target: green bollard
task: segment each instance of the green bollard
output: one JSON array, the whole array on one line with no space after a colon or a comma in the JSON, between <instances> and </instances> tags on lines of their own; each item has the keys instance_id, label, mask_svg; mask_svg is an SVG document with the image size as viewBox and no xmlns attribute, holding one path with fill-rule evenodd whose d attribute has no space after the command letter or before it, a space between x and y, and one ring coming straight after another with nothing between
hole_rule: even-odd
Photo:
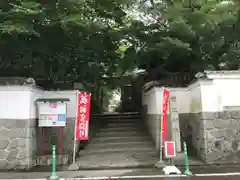
<instances>
[{"instance_id":1,"label":"green bollard","mask_svg":"<svg viewBox=\"0 0 240 180\"><path fill-rule=\"evenodd\" d=\"M52 147L52 174L50 178L51 180L55 180L59 178L56 176L56 147L54 144Z\"/></svg>"},{"instance_id":2,"label":"green bollard","mask_svg":"<svg viewBox=\"0 0 240 180\"><path fill-rule=\"evenodd\" d=\"M185 167L186 169L184 173L186 175L192 175L194 174L190 171L189 167L189 163L187 149L187 145L185 141L184 144L184 149L185 163Z\"/></svg>"}]
</instances>

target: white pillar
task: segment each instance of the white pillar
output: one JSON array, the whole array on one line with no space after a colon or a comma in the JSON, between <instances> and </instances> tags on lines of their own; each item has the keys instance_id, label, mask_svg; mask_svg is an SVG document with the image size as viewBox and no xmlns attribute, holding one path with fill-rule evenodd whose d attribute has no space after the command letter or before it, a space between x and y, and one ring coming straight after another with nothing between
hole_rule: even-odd
<instances>
[{"instance_id":1,"label":"white pillar","mask_svg":"<svg viewBox=\"0 0 240 180\"><path fill-rule=\"evenodd\" d=\"M170 134L170 139L176 142L176 150L177 152L181 152L181 143L180 132L179 117L177 105L177 100L176 96L173 95L172 96L170 92L169 105L170 106L169 108L170 116L168 126L169 132L170 130L169 136Z\"/></svg>"}]
</instances>

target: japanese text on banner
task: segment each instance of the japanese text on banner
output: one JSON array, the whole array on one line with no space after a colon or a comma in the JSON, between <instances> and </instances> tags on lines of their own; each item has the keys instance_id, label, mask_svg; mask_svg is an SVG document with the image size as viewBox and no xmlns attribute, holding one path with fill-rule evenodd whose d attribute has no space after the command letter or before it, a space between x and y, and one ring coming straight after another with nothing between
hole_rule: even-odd
<instances>
[{"instance_id":1,"label":"japanese text on banner","mask_svg":"<svg viewBox=\"0 0 240 180\"><path fill-rule=\"evenodd\" d=\"M78 115L77 119L76 136L76 140L88 140L88 135L89 123L90 105L90 94L83 92L85 93L80 93L78 97Z\"/></svg>"},{"instance_id":2,"label":"japanese text on banner","mask_svg":"<svg viewBox=\"0 0 240 180\"><path fill-rule=\"evenodd\" d=\"M162 111L162 124L161 122L162 126L161 128L162 130L162 135L161 133L162 139L162 146L164 146L164 142L167 141L167 133L168 135L167 128L167 117L168 107L169 95L169 91L168 89L164 89L163 94L163 104L162 108L163 106Z\"/></svg>"}]
</instances>

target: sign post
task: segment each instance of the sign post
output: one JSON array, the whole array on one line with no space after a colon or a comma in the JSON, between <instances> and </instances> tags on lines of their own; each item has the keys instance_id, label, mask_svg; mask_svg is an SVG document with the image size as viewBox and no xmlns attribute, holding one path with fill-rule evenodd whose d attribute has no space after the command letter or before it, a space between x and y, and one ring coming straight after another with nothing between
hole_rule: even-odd
<instances>
[{"instance_id":1,"label":"sign post","mask_svg":"<svg viewBox=\"0 0 240 180\"><path fill-rule=\"evenodd\" d=\"M69 101L69 99L65 99L63 98L61 99L39 99L37 100L39 115L39 119L38 126L41 127L65 127L66 125L66 121L67 117L66 116L67 108L66 101Z\"/></svg>"},{"instance_id":2,"label":"sign post","mask_svg":"<svg viewBox=\"0 0 240 180\"><path fill-rule=\"evenodd\" d=\"M181 145L180 134L179 117L177 102L177 99L175 95L171 95L170 93L169 102L170 119L168 125L169 125L170 137L167 139L176 141L176 150L177 152L181 152Z\"/></svg>"},{"instance_id":3,"label":"sign post","mask_svg":"<svg viewBox=\"0 0 240 180\"><path fill-rule=\"evenodd\" d=\"M79 141L84 140L88 140L89 125L90 109L91 94L85 93L87 92L83 92L81 93L77 93L77 114L75 122L74 138L73 157L73 162L71 166L70 165L69 170L78 170L78 166L76 163L76 141L79 140Z\"/></svg>"},{"instance_id":4,"label":"sign post","mask_svg":"<svg viewBox=\"0 0 240 180\"><path fill-rule=\"evenodd\" d=\"M176 157L176 142L174 141L165 141L164 144L164 154L166 158L168 158L171 163L167 166L163 168L163 170L166 175L177 174L181 174L180 170L175 166L173 165L171 159L172 161L172 158Z\"/></svg>"},{"instance_id":5,"label":"sign post","mask_svg":"<svg viewBox=\"0 0 240 180\"><path fill-rule=\"evenodd\" d=\"M77 92L77 96L76 101L77 105L76 114L75 124L74 129L74 140L73 155L73 165L77 166L76 165L76 130L77 126L78 112L78 97L79 99L78 95L79 97L79 92Z\"/></svg>"},{"instance_id":6,"label":"sign post","mask_svg":"<svg viewBox=\"0 0 240 180\"><path fill-rule=\"evenodd\" d=\"M76 96L76 117L74 125L74 136L73 140L74 140L73 144L74 142L73 147L73 155L72 164L73 165L69 166L68 170L78 170L79 168L77 164L76 163L76 133L77 129L76 131L77 126L78 116L78 111L79 107L78 109L79 105L78 106L79 98L79 91L77 91Z\"/></svg>"},{"instance_id":7,"label":"sign post","mask_svg":"<svg viewBox=\"0 0 240 180\"><path fill-rule=\"evenodd\" d=\"M45 148L44 150L45 144L45 127L53 127L57 128L60 127L60 146L59 151L60 157L62 154L63 147L62 128L66 126L67 112L67 106L66 102L71 100L67 99L69 98L44 98L42 99L37 99L36 101L38 109L38 126L42 128L42 160L44 160L44 154Z\"/></svg>"}]
</instances>

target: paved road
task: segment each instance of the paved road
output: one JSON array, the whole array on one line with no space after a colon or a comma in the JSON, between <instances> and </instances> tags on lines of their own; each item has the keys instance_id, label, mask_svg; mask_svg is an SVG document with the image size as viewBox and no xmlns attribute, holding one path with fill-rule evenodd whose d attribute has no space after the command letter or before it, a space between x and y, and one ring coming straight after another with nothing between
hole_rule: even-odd
<instances>
[{"instance_id":1,"label":"paved road","mask_svg":"<svg viewBox=\"0 0 240 180\"><path fill-rule=\"evenodd\" d=\"M60 171L56 174L62 178L69 178L80 179L84 178L84 180L105 180L110 179L106 177L114 177L111 179L119 179L115 177L125 177L121 179L128 180L153 180L157 179L164 180L240 180L240 175L236 176L228 176L224 175L220 176L205 176L207 175L188 177L163 177L162 171L157 169L126 169L122 170L105 170L83 171ZM48 171L49 172L31 172L27 173L19 172L20 173L12 172L0 173L0 179L36 179L49 177L52 174ZM191 168L193 173L197 174L220 173L231 173L240 172L240 167L214 167L208 168L210 167L204 168L205 167L198 168ZM183 171L185 169L179 169Z\"/></svg>"}]
</instances>

